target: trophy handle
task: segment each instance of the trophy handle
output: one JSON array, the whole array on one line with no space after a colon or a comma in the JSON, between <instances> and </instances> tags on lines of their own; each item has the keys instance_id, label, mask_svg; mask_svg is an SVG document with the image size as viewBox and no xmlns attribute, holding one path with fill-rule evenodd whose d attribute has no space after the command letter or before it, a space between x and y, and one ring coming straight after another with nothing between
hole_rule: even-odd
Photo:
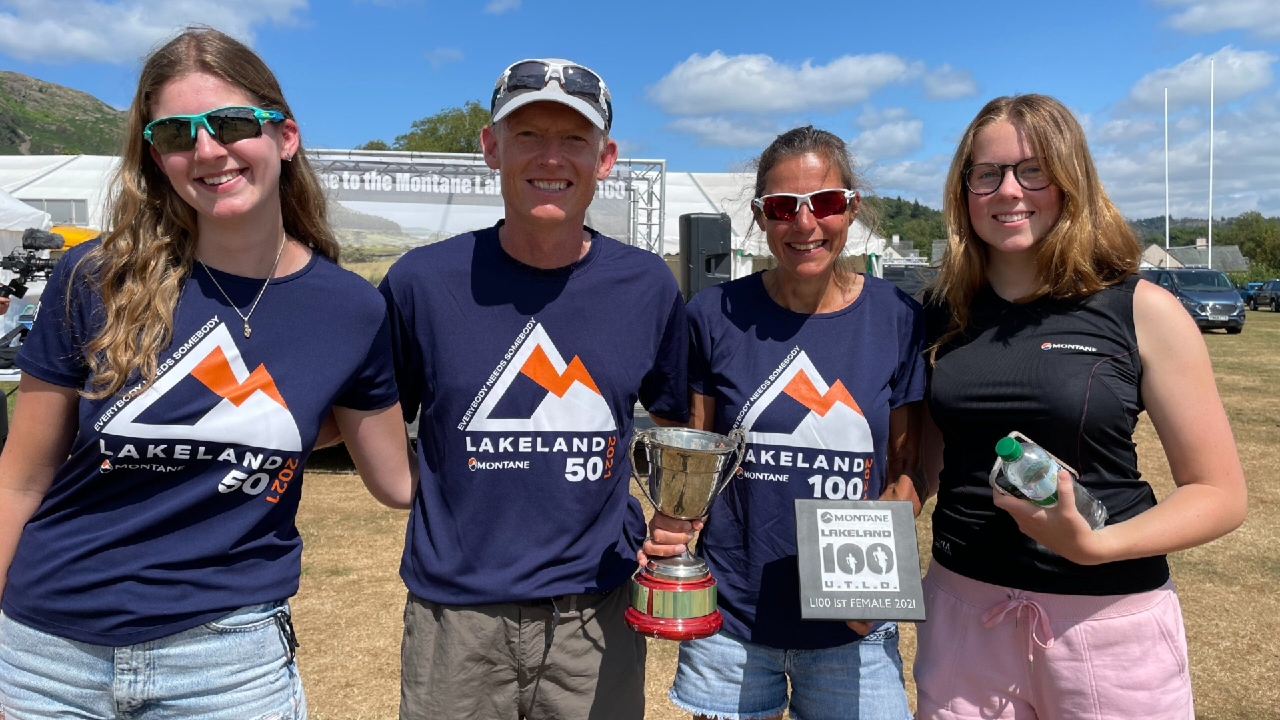
<instances>
[{"instance_id":1,"label":"trophy handle","mask_svg":"<svg viewBox=\"0 0 1280 720\"><path fill-rule=\"evenodd\" d=\"M649 437L645 430L634 431L629 444L628 455L631 460L631 472L632 476L645 498L656 508L657 504L650 495L645 480L649 477L651 469L651 463L649 455ZM643 444L643 453L637 453L638 446ZM643 471L639 470L643 464Z\"/></svg>"},{"instance_id":2,"label":"trophy handle","mask_svg":"<svg viewBox=\"0 0 1280 720\"><path fill-rule=\"evenodd\" d=\"M740 428L735 428L729 432L727 436L735 442L737 449L733 460L722 478L716 491L717 495L725 488L730 480L734 477L745 455L746 445L746 432Z\"/></svg>"}]
</instances>

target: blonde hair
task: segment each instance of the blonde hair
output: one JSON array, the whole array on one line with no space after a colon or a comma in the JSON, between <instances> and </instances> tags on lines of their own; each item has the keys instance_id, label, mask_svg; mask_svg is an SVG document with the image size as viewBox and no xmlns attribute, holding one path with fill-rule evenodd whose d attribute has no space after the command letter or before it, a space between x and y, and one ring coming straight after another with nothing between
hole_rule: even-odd
<instances>
[{"instance_id":1,"label":"blonde hair","mask_svg":"<svg viewBox=\"0 0 1280 720\"><path fill-rule=\"evenodd\" d=\"M970 303L986 281L987 247L975 232L969 214L969 199L963 176L971 163L975 137L983 129L1005 120L1024 133L1051 181L1061 192L1061 211L1053 227L1038 241L1036 288L1018 302L1028 302L1046 295L1056 298L1084 298L1137 272L1141 251L1135 234L1104 190L1091 157L1083 130L1071 112L1060 101L1044 95L1027 94L996 98L985 105L964 132L949 169L944 189L943 212L948 244L937 277L928 294L934 302L945 301L950 311L949 327L929 350L932 361L941 345L962 331L968 322Z\"/></svg>"},{"instance_id":2,"label":"blonde hair","mask_svg":"<svg viewBox=\"0 0 1280 720\"><path fill-rule=\"evenodd\" d=\"M195 258L197 228L196 211L179 196L152 157L142 132L151 118L151 104L164 84L193 73L208 73L245 90L262 108L281 111L288 119L293 117L274 74L250 48L225 34L209 27L190 27L146 58L125 124L119 169L114 173L102 242L81 260L106 309L101 329L87 344L84 351L92 380L85 396L96 399L113 395L136 375L146 387L155 379L159 354L171 343L174 310ZM290 162L282 162L278 186L285 233L335 262L340 250L328 224L326 199L301 146Z\"/></svg>"}]
</instances>

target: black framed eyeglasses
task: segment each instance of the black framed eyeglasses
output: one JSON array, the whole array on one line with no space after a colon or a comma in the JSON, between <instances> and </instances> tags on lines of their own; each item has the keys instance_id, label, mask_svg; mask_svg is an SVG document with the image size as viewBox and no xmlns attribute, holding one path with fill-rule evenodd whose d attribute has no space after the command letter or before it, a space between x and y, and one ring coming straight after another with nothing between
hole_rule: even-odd
<instances>
[{"instance_id":1,"label":"black framed eyeglasses","mask_svg":"<svg viewBox=\"0 0 1280 720\"><path fill-rule=\"evenodd\" d=\"M981 163L972 164L965 169L964 179L967 189L973 194L983 196L992 194L997 191L1003 182L1006 171L1012 169L1015 180L1023 189L1032 191L1044 189L1050 185L1051 181L1040 160L1035 157L1030 157L1013 164Z\"/></svg>"}]
</instances>

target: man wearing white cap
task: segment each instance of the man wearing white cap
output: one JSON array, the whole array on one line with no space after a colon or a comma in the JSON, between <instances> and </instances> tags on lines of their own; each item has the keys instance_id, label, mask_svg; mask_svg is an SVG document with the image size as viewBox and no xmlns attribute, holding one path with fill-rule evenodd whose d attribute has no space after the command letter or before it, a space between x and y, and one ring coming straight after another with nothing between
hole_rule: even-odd
<instances>
[{"instance_id":1,"label":"man wearing white cap","mask_svg":"<svg viewBox=\"0 0 1280 720\"><path fill-rule=\"evenodd\" d=\"M658 422L681 423L687 418L686 362L688 338L684 306L674 278L660 257L601 235L583 224L598 181L607 178L619 152L608 136L613 114L608 89L597 74L568 60L527 60L512 65L499 77L491 100L493 123L480 133L486 164L500 173L506 217L495 226L413 250L392 266L381 288L389 303L402 405L408 418L421 407L418 459L422 478L409 520L401 574L409 590L402 653L401 719L643 718L645 642L626 627L624 584L633 572L645 529L640 506L628 493L632 408L638 398ZM681 548L650 543L644 548L661 555ZM687 543L691 537L672 534L663 539Z\"/></svg>"}]
</instances>

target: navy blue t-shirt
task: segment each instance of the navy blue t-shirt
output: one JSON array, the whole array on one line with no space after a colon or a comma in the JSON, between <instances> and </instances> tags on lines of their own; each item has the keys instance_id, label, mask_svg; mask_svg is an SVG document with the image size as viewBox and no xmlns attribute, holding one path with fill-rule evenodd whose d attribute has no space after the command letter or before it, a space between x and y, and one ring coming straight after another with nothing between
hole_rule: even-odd
<instances>
[{"instance_id":1,"label":"navy blue t-shirt","mask_svg":"<svg viewBox=\"0 0 1280 720\"><path fill-rule=\"evenodd\" d=\"M419 443L420 486L411 511L401 574L411 593L436 603L464 605L531 600L573 593L606 592L622 584L636 569L635 552L646 531L640 506L629 494L630 464L626 454L637 397L652 414L680 422L687 418L687 324L684 305L672 273L660 257L593 232L588 254L570 266L544 271L518 263L500 247L498 225L410 251L389 270L381 288L389 303L397 372L406 419L420 408Z\"/></svg>"},{"instance_id":2,"label":"navy blue t-shirt","mask_svg":"<svg viewBox=\"0 0 1280 720\"><path fill-rule=\"evenodd\" d=\"M69 459L59 468L39 508L24 529L4 588L3 611L15 620L54 635L97 645L123 646L165 637L216 619L242 606L286 599L298 591L302 542L294 523L302 482L302 469L331 405L374 411L397 401L385 304L369 283L316 254L301 271L271 281L251 317L252 337L244 338L242 321L204 270L196 266L180 293L173 321L173 341L159 356L159 379L138 394L136 377L114 397L79 400L78 428ZM91 384L83 347L100 330L105 311L84 263L72 279L71 270L95 242L73 248L55 267L42 299L42 310L16 361L24 373L56 385L86 390ZM211 271L239 308L248 308L264 281Z\"/></svg>"},{"instance_id":3,"label":"navy blue t-shirt","mask_svg":"<svg viewBox=\"0 0 1280 720\"><path fill-rule=\"evenodd\" d=\"M757 644L786 649L830 648L859 639L843 622L801 621L794 507L796 498L877 499L883 491L890 410L924 398L924 325L920 305L890 283L867 275L859 298L841 311L809 315L792 312L776 304L766 292L760 273L702 291L689 302L691 338L689 378L692 391L715 399L715 432L745 429L748 445L740 471L715 502L698 541L698 550L716 579L725 630Z\"/></svg>"}]
</instances>

